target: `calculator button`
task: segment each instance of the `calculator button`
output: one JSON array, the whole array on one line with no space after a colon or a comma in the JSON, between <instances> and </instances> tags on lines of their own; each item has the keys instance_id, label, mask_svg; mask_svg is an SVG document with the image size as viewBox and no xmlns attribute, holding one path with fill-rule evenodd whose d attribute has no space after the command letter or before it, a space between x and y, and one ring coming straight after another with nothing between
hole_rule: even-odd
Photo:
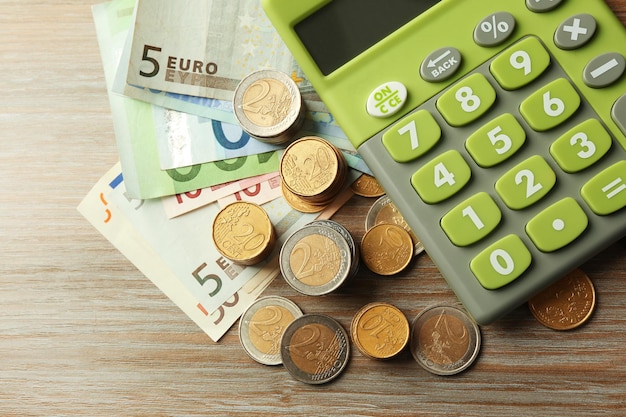
<instances>
[{"instance_id":1,"label":"calculator button","mask_svg":"<svg viewBox=\"0 0 626 417\"><path fill-rule=\"evenodd\" d=\"M581 102L581 98L570 82L563 78L560 78L543 87L522 102L520 106L520 111L523 117L534 130L539 131L545 131L553 128L559 125L571 117L579 107Z\"/></svg>"},{"instance_id":2,"label":"calculator button","mask_svg":"<svg viewBox=\"0 0 626 417\"><path fill-rule=\"evenodd\" d=\"M428 82L440 82L448 79L461 67L462 57L458 49L451 47L447 47L445 48L441 48L428 55L422 63L420 69L420 74L423 79Z\"/></svg>"},{"instance_id":3,"label":"calculator button","mask_svg":"<svg viewBox=\"0 0 626 417\"><path fill-rule=\"evenodd\" d=\"M528 84L533 81L543 73L550 65L550 56L545 48L537 38L533 37L528 37L508 49L491 62L490 71L499 84L506 90L516 90Z\"/></svg>"},{"instance_id":4,"label":"calculator button","mask_svg":"<svg viewBox=\"0 0 626 417\"><path fill-rule=\"evenodd\" d=\"M454 150L450 150L440 155L421 168L412 176L411 181L413 187L426 204L435 204L447 199L461 190L469 181L471 177L471 171L469 166L458 151Z\"/></svg>"},{"instance_id":5,"label":"calculator button","mask_svg":"<svg viewBox=\"0 0 626 417\"><path fill-rule=\"evenodd\" d=\"M497 192L508 207L514 210L520 210L532 205L544 197L554 186L556 182L556 175L549 165L541 156L535 155L522 162L502 176L495 184L495 188Z\"/></svg>"},{"instance_id":6,"label":"calculator button","mask_svg":"<svg viewBox=\"0 0 626 417\"><path fill-rule=\"evenodd\" d=\"M612 117L614 121L626 136L626 94L618 99L614 105L611 112Z\"/></svg>"},{"instance_id":7,"label":"calculator button","mask_svg":"<svg viewBox=\"0 0 626 417\"><path fill-rule=\"evenodd\" d=\"M379 118L384 118L392 116L401 110L407 99L407 89L401 82L392 81L378 86L370 95L367 101L367 111L369 115Z\"/></svg>"},{"instance_id":8,"label":"calculator button","mask_svg":"<svg viewBox=\"0 0 626 417\"><path fill-rule=\"evenodd\" d=\"M496 99L496 92L487 79L481 73L475 73L456 84L438 99L436 105L442 115L451 126L463 126L477 119L485 113L494 103Z\"/></svg>"},{"instance_id":9,"label":"calculator button","mask_svg":"<svg viewBox=\"0 0 626 417\"><path fill-rule=\"evenodd\" d=\"M486 47L495 46L500 44L507 40L511 36L515 29L516 23L515 18L509 12L497 12L485 17L476 27L474 31L474 40L478 45Z\"/></svg>"},{"instance_id":10,"label":"calculator button","mask_svg":"<svg viewBox=\"0 0 626 417\"><path fill-rule=\"evenodd\" d=\"M579 14L569 18L559 26L554 36L554 40L557 47L566 50L576 49L581 47L591 40L595 33L597 26L595 18L588 14Z\"/></svg>"},{"instance_id":11,"label":"calculator button","mask_svg":"<svg viewBox=\"0 0 626 417\"><path fill-rule=\"evenodd\" d=\"M526 226L526 232L537 248L543 252L553 252L566 246L579 237L587 228L589 222L587 216L576 200L570 197L566 197L545 209L528 222Z\"/></svg>"},{"instance_id":12,"label":"calculator button","mask_svg":"<svg viewBox=\"0 0 626 417\"><path fill-rule=\"evenodd\" d=\"M504 161L514 155L522 146L526 139L526 133L520 124L513 115L509 113L505 113L486 124L468 138L466 142L465 146L469 154L480 167L486 168L494 166Z\"/></svg>"},{"instance_id":13,"label":"calculator button","mask_svg":"<svg viewBox=\"0 0 626 417\"><path fill-rule=\"evenodd\" d=\"M626 159L614 164L603 171L590 180L582 187L581 192L582 197L592 210L595 213L599 215L608 215L618 211L626 207Z\"/></svg>"},{"instance_id":14,"label":"calculator button","mask_svg":"<svg viewBox=\"0 0 626 417\"><path fill-rule=\"evenodd\" d=\"M586 85L593 88L602 88L611 85L620 79L626 70L626 60L620 53L606 53L595 58L586 65L583 74L583 79Z\"/></svg>"},{"instance_id":15,"label":"calculator button","mask_svg":"<svg viewBox=\"0 0 626 417\"><path fill-rule=\"evenodd\" d=\"M603 157L609 150L612 144L612 140L609 134L600 122L596 119L589 119L569 131L554 141L550 148L550 152L552 156L561 168L568 173L575 173L583 170L591 166Z\"/></svg>"},{"instance_id":16,"label":"calculator button","mask_svg":"<svg viewBox=\"0 0 626 417\"><path fill-rule=\"evenodd\" d=\"M477 242L484 238L496 228L501 221L502 215L500 210L490 195L485 192L480 192L460 204L443 216L441 220L441 226L444 231L453 244L457 246L467 246Z\"/></svg>"},{"instance_id":17,"label":"calculator button","mask_svg":"<svg viewBox=\"0 0 626 417\"><path fill-rule=\"evenodd\" d=\"M532 260L532 256L530 252L519 236L511 234L501 239L484 250L475 257L470 263L470 268L482 286L487 289L494 290L503 287L518 278L527 270L530 265Z\"/></svg>"},{"instance_id":18,"label":"calculator button","mask_svg":"<svg viewBox=\"0 0 626 417\"><path fill-rule=\"evenodd\" d=\"M391 127L383 136L382 140L383 144L390 155L396 162L408 162L416 159L430 150L441 138L441 129L430 112L424 110L420 110L402 119L402 120Z\"/></svg>"},{"instance_id":19,"label":"calculator button","mask_svg":"<svg viewBox=\"0 0 626 417\"><path fill-rule=\"evenodd\" d=\"M526 0L526 5L528 9L534 12L546 12L554 9L559 6L562 2L562 0Z\"/></svg>"}]
</instances>

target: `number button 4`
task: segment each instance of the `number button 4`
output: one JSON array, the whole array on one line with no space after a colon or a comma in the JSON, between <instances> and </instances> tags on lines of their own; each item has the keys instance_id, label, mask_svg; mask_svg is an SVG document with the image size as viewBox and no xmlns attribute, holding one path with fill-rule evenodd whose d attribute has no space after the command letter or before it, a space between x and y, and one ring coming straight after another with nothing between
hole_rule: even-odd
<instances>
[{"instance_id":1,"label":"number button 4","mask_svg":"<svg viewBox=\"0 0 626 417\"><path fill-rule=\"evenodd\" d=\"M481 74L475 73L460 82L442 95L437 101L436 105L439 111L449 124L456 127L465 125L481 117L494 103L496 99L496 92L487 79Z\"/></svg>"},{"instance_id":2,"label":"number button 4","mask_svg":"<svg viewBox=\"0 0 626 417\"><path fill-rule=\"evenodd\" d=\"M440 155L422 167L412 176L411 181L413 187L426 204L435 204L445 200L460 191L469 181L471 177L471 171L469 166L458 151L454 150L450 150Z\"/></svg>"},{"instance_id":3,"label":"number button 4","mask_svg":"<svg viewBox=\"0 0 626 417\"><path fill-rule=\"evenodd\" d=\"M508 207L514 210L520 210L530 206L538 201L542 198L552 189L556 182L556 175L552 169L542 157L535 155L522 162L509 171L496 182L495 187L497 192Z\"/></svg>"},{"instance_id":4,"label":"number button 4","mask_svg":"<svg viewBox=\"0 0 626 417\"><path fill-rule=\"evenodd\" d=\"M430 150L441 138L441 129L431 114L425 110L420 110L406 117L392 127L383 135L382 142L390 155L396 162L408 162L416 159Z\"/></svg>"}]
</instances>

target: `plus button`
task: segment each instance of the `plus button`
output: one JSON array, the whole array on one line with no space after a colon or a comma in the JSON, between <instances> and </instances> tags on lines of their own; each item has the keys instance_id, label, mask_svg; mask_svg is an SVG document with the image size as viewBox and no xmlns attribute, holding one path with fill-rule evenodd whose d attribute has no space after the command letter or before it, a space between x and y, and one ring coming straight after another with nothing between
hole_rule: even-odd
<instances>
[{"instance_id":1,"label":"plus button","mask_svg":"<svg viewBox=\"0 0 626 417\"><path fill-rule=\"evenodd\" d=\"M580 26L581 22L581 20L577 18L576 17L573 21L572 25L564 25L563 30L570 33L571 35L571 40L573 41L577 41L580 34L581 35L585 35L588 33L588 29Z\"/></svg>"}]
</instances>

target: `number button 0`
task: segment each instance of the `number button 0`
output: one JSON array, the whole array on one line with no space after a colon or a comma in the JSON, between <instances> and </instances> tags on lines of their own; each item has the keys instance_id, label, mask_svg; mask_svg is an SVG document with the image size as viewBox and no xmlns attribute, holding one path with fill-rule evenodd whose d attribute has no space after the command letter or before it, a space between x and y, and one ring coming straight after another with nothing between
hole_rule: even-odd
<instances>
[{"instance_id":1,"label":"number button 0","mask_svg":"<svg viewBox=\"0 0 626 417\"><path fill-rule=\"evenodd\" d=\"M612 144L611 138L607 131L597 119L589 119L566 133L555 141L550 148L550 152L554 159L565 172L570 173L575 173L583 170L594 164L608 152Z\"/></svg>"},{"instance_id":2,"label":"number button 0","mask_svg":"<svg viewBox=\"0 0 626 417\"><path fill-rule=\"evenodd\" d=\"M490 195L484 192L480 192L460 204L445 215L441 221L441 227L454 245L461 246L467 246L477 242L485 237L494 230L501 221L502 215L500 210Z\"/></svg>"},{"instance_id":3,"label":"number button 0","mask_svg":"<svg viewBox=\"0 0 626 417\"><path fill-rule=\"evenodd\" d=\"M469 166L458 151L454 150L450 150L440 155L422 167L412 176L411 181L413 187L426 204L435 204L447 199L462 189L469 181L471 177L471 171Z\"/></svg>"},{"instance_id":4,"label":"number button 0","mask_svg":"<svg viewBox=\"0 0 626 417\"><path fill-rule=\"evenodd\" d=\"M509 171L496 182L495 187L497 192L508 207L514 210L520 210L532 205L541 199L552 189L556 182L556 175L552 169L542 157L535 155L522 162Z\"/></svg>"},{"instance_id":5,"label":"number button 0","mask_svg":"<svg viewBox=\"0 0 626 417\"><path fill-rule=\"evenodd\" d=\"M506 113L489 122L469 137L465 145L467 150L478 165L484 168L492 167L504 161L516 153L524 143L526 139L526 133L514 116L509 113Z\"/></svg>"},{"instance_id":6,"label":"number button 0","mask_svg":"<svg viewBox=\"0 0 626 417\"><path fill-rule=\"evenodd\" d=\"M528 84L533 81L543 73L550 66L550 56L544 47L538 39L534 37L529 37L514 45L499 56L493 61L490 68L491 72L501 86L507 90L516 90Z\"/></svg>"},{"instance_id":7,"label":"number button 0","mask_svg":"<svg viewBox=\"0 0 626 417\"><path fill-rule=\"evenodd\" d=\"M456 127L465 125L477 119L490 109L496 99L496 92L487 79L482 74L476 73L471 75L457 84L445 93L438 99L436 104L439 111L449 124Z\"/></svg>"},{"instance_id":8,"label":"number button 0","mask_svg":"<svg viewBox=\"0 0 626 417\"><path fill-rule=\"evenodd\" d=\"M532 260L532 255L524 243L518 236L511 234L501 239L490 246L477 255L470 263L470 268L483 287L490 290L494 290L502 287L512 282L524 273L530 265Z\"/></svg>"},{"instance_id":9,"label":"number button 0","mask_svg":"<svg viewBox=\"0 0 626 417\"><path fill-rule=\"evenodd\" d=\"M396 162L408 162L416 159L427 152L438 142L441 137L441 129L431 114L425 110L421 110L406 117L396 124L383 135L382 142L390 155Z\"/></svg>"},{"instance_id":10,"label":"number button 0","mask_svg":"<svg viewBox=\"0 0 626 417\"><path fill-rule=\"evenodd\" d=\"M522 102L520 109L522 115L532 128L537 131L545 131L553 128L559 125L571 117L579 107L581 102L580 97L570 82L563 78L560 78L543 87Z\"/></svg>"}]
</instances>

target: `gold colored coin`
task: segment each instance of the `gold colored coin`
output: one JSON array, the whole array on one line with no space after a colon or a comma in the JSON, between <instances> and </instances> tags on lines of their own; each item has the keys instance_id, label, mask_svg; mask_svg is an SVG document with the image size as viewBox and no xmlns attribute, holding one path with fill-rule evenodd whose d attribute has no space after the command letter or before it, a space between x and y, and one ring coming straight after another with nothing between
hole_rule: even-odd
<instances>
[{"instance_id":1,"label":"gold colored coin","mask_svg":"<svg viewBox=\"0 0 626 417\"><path fill-rule=\"evenodd\" d=\"M292 99L291 94L286 85L277 79L269 78L261 78L250 85L243 93L243 110L248 119L257 126L272 126L278 124L287 117L292 103Z\"/></svg>"},{"instance_id":2,"label":"gold colored coin","mask_svg":"<svg viewBox=\"0 0 626 417\"><path fill-rule=\"evenodd\" d=\"M281 182L281 188L282 194L289 206L298 211L304 213L317 213L323 210L327 206L323 205L317 205L311 204L305 201L293 193L285 187L283 182Z\"/></svg>"},{"instance_id":3,"label":"gold colored coin","mask_svg":"<svg viewBox=\"0 0 626 417\"><path fill-rule=\"evenodd\" d=\"M392 275L400 272L406 268L412 259L414 250L413 243L409 234L405 229L400 226L391 224L380 224L373 227L363 236L361 244L361 257L368 268L375 273L382 275Z\"/></svg>"},{"instance_id":4,"label":"gold colored coin","mask_svg":"<svg viewBox=\"0 0 626 417\"><path fill-rule=\"evenodd\" d=\"M546 327L556 330L568 330L576 328L582 325L591 317L596 305L595 289L591 280L582 270L576 269L541 292L531 298L528 302L529 308L536 319Z\"/></svg>"},{"instance_id":5,"label":"gold colored coin","mask_svg":"<svg viewBox=\"0 0 626 417\"><path fill-rule=\"evenodd\" d=\"M252 265L260 262L265 259L273 249L276 239L274 228L265 210L258 205L248 202L234 202L220 210L214 220L212 232L214 244L219 252L225 257L236 263L244 265Z\"/></svg>"},{"instance_id":6,"label":"gold colored coin","mask_svg":"<svg viewBox=\"0 0 626 417\"><path fill-rule=\"evenodd\" d=\"M311 234L302 238L294 247L289 255L289 261L291 270L294 274L296 279L302 284L310 286L322 286L334 279L341 267L342 257L337 243L328 237L320 234Z\"/></svg>"},{"instance_id":7,"label":"gold colored coin","mask_svg":"<svg viewBox=\"0 0 626 417\"><path fill-rule=\"evenodd\" d=\"M362 307L353 318L351 326L351 333L352 339L357 348L366 356L376 359L387 359L395 356L403 350L409 341L409 336L410 332L409 323L405 315L396 307L390 304L384 303L372 303Z\"/></svg>"},{"instance_id":8,"label":"gold colored coin","mask_svg":"<svg viewBox=\"0 0 626 417\"><path fill-rule=\"evenodd\" d=\"M297 140L287 147L280 161L280 173L284 186L291 192L307 202L320 205L329 203L341 190L347 174L347 165L343 156L333 145L319 137L309 136Z\"/></svg>"},{"instance_id":9,"label":"gold colored coin","mask_svg":"<svg viewBox=\"0 0 626 417\"><path fill-rule=\"evenodd\" d=\"M424 251L424 246L412 230L402 215L388 196L383 196L376 201L372 206L369 211L366 218L366 230L368 230L375 225L380 224L396 224L408 231L414 244L414 255L418 255Z\"/></svg>"},{"instance_id":10,"label":"gold colored coin","mask_svg":"<svg viewBox=\"0 0 626 417\"><path fill-rule=\"evenodd\" d=\"M356 194L365 197L379 197L385 194L385 192L380 184L375 177L367 174L362 174L351 186L352 191Z\"/></svg>"}]
</instances>

